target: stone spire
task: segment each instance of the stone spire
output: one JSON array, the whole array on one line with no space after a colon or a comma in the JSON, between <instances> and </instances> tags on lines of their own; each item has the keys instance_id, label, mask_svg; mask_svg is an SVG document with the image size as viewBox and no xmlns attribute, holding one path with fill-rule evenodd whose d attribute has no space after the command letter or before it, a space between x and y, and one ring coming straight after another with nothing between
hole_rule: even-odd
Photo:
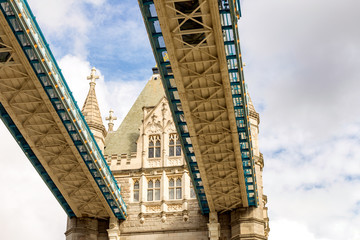
<instances>
[{"instance_id":1,"label":"stone spire","mask_svg":"<svg viewBox=\"0 0 360 240\"><path fill-rule=\"evenodd\" d=\"M109 114L109 116L104 119L108 121L109 121L108 126L108 132L112 132L113 131L114 121L115 120L117 120L117 117L112 114L114 114L114 110L110 109Z\"/></svg>"},{"instance_id":2,"label":"stone spire","mask_svg":"<svg viewBox=\"0 0 360 240\"><path fill-rule=\"evenodd\" d=\"M96 69L93 67L91 70L91 74L86 78L91 81L90 82L90 88L82 109L82 112L88 125L92 132L101 150L103 151L104 149L105 138L107 133L104 125L102 119L95 91L96 80L100 78L96 74Z\"/></svg>"}]
</instances>

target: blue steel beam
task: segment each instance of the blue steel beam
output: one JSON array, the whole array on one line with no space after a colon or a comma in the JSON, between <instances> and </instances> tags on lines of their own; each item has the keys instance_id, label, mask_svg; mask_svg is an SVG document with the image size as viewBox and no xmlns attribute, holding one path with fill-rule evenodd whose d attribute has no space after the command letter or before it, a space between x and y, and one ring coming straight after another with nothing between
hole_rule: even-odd
<instances>
[{"instance_id":1,"label":"blue steel beam","mask_svg":"<svg viewBox=\"0 0 360 240\"><path fill-rule=\"evenodd\" d=\"M26 0L0 0L0 8L19 44L25 54L37 77L46 92L51 103L68 132L73 142L107 202L114 215L119 219L126 219L127 215L126 210L126 205L120 193L120 189L105 160L77 104L45 39ZM4 108L0 103L1 118L21 147L27 156L64 209L69 217L73 217L74 213L41 164L32 151Z\"/></svg>"},{"instance_id":2,"label":"blue steel beam","mask_svg":"<svg viewBox=\"0 0 360 240\"><path fill-rule=\"evenodd\" d=\"M245 182L248 204L250 206L258 206L259 203L255 168L250 128L248 103L244 79L241 55L237 25L237 22L241 15L240 4L240 0L219 0L219 14L224 35L224 43L232 96L239 139ZM153 51L160 72L167 97L169 101L175 124L179 134L183 149L186 154L185 158L187 162L192 180L195 186L200 186L195 188L200 207L203 213L208 213L209 209L197 164L196 158L191 143L189 133L179 97L171 69L171 62L163 59L167 52L154 4L154 0L138 0Z\"/></svg>"}]
</instances>

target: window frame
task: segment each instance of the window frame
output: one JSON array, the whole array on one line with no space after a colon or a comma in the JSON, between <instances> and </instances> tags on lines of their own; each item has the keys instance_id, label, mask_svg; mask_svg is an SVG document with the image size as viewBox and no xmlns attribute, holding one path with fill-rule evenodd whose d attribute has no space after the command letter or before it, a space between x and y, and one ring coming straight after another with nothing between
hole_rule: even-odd
<instances>
[{"instance_id":1,"label":"window frame","mask_svg":"<svg viewBox=\"0 0 360 240\"><path fill-rule=\"evenodd\" d=\"M169 200L179 200L183 199L183 195L182 190L183 182L181 177L171 177L173 178L169 178L169 184L168 188L169 192ZM173 182L173 186L171 186L171 181ZM180 184L178 184L178 179L180 182ZM173 195L171 197L171 193L172 191ZM178 198L178 194L179 192L179 196Z\"/></svg>"},{"instance_id":2,"label":"window frame","mask_svg":"<svg viewBox=\"0 0 360 240\"><path fill-rule=\"evenodd\" d=\"M147 200L148 202L159 201L161 200L161 183L160 179L154 178L156 179L149 179L147 182ZM152 182L152 187L150 187L150 182ZM158 187L157 185L158 182ZM150 198L151 195L151 200Z\"/></svg>"},{"instance_id":3,"label":"window frame","mask_svg":"<svg viewBox=\"0 0 360 240\"><path fill-rule=\"evenodd\" d=\"M140 200L140 182L137 178L136 180L133 180L133 192L132 196L133 198L133 202L139 202ZM135 194L137 191L137 199L135 198ZM138 188L134 187L136 186L137 183Z\"/></svg>"},{"instance_id":4,"label":"window frame","mask_svg":"<svg viewBox=\"0 0 360 240\"><path fill-rule=\"evenodd\" d=\"M148 158L151 159L157 158L161 158L161 137L158 133L157 135L150 135L148 141Z\"/></svg>"},{"instance_id":5,"label":"window frame","mask_svg":"<svg viewBox=\"0 0 360 240\"><path fill-rule=\"evenodd\" d=\"M192 199L196 199L197 198L196 195L195 189L191 179L190 180L190 191L189 198Z\"/></svg>"},{"instance_id":6,"label":"window frame","mask_svg":"<svg viewBox=\"0 0 360 240\"><path fill-rule=\"evenodd\" d=\"M177 133L172 133L170 134L169 135L169 157L178 157L182 155L182 148L181 143L179 137Z\"/></svg>"}]
</instances>

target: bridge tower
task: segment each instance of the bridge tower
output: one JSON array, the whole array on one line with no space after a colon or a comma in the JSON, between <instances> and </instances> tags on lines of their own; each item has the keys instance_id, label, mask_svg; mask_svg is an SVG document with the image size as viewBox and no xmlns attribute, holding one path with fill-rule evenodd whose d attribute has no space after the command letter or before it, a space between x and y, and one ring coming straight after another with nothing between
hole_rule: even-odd
<instances>
[{"instance_id":1,"label":"bridge tower","mask_svg":"<svg viewBox=\"0 0 360 240\"><path fill-rule=\"evenodd\" d=\"M154 67L152 76L135 102L118 129L113 131L109 131L105 141L105 147L104 155L113 174L122 187L122 195L128 207L128 219L120 223L119 235L121 239L131 240L138 239L159 240L177 239L216 240L220 239L227 240L243 239L250 240L266 240L269 232L266 203L266 197L262 192L262 180L263 158L258 146L258 134L259 116L249 98L250 118L255 158L260 204L256 207L240 207L233 210L207 214L202 214L195 192L183 151L180 145L179 138L164 90L158 69Z\"/></svg>"}]
</instances>

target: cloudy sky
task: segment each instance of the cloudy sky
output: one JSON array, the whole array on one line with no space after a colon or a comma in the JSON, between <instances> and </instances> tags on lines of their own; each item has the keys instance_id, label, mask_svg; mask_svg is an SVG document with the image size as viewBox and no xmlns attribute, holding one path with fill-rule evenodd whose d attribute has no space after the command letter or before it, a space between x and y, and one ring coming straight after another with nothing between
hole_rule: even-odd
<instances>
[{"instance_id":1,"label":"cloudy sky","mask_svg":"<svg viewBox=\"0 0 360 240\"><path fill-rule=\"evenodd\" d=\"M270 224L270 240L360 240L360 234L360 81L360 13L360 0L242 0L242 17L239 24L245 71L245 76L252 99L261 117L260 136L260 147L265 159L264 178L264 190L268 197ZM103 116L112 108L121 121L151 74L151 68L155 63L136 0L28 0L40 26L80 106L82 106L88 87L86 79L92 65L98 69L101 77L97 85L97 93ZM0 210L1 239L24 239L64 239L66 215L1 122L0 124L0 158L2 163Z\"/></svg>"}]
</instances>

